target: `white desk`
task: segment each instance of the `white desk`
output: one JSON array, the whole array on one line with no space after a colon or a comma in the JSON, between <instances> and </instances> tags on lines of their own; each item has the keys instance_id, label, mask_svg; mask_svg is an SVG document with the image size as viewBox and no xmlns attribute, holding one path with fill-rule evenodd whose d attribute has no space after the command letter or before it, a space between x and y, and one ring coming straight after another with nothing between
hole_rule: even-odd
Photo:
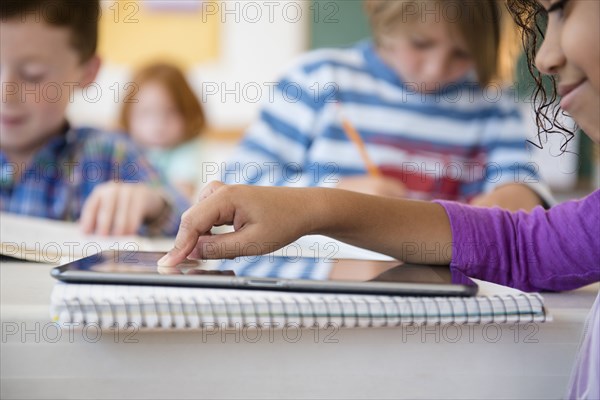
<instances>
[{"instance_id":1,"label":"white desk","mask_svg":"<svg viewBox=\"0 0 600 400\"><path fill-rule=\"evenodd\" d=\"M51 329L49 318L49 298L54 281L49 275L49 265L4 262L0 264L2 341L1 346L1 398L346 398L559 398L563 395L579 341L585 317L599 289L596 284L571 293L545 294L546 304L555 321L536 325L539 329L531 338L538 343L526 343L526 334L534 332L535 326L522 326L515 341L515 326L497 325L485 331L483 327L464 328L461 339L453 344L439 327L417 327L362 329L342 329L335 334L336 343L325 343L325 332L315 341L314 331L308 329L290 333L287 340L281 330L274 330L271 339L266 331L256 343L236 339L235 333L190 331L179 332L155 331L137 332L133 337L138 343L125 343L122 334L115 343L114 331L104 332L97 343L86 341L81 331L76 331L71 339L64 333L56 343L50 343L43 337L54 339L56 330ZM31 331L25 335L10 333L16 327ZM291 341L298 332L302 335L297 342ZM497 332L502 332L499 340L493 344Z\"/></svg>"}]
</instances>

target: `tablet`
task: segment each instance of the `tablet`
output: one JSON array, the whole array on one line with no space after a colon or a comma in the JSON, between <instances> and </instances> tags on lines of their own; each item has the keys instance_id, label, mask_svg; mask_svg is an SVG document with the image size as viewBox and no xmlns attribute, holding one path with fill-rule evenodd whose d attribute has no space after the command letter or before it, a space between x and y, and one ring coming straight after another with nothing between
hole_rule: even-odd
<instances>
[{"instance_id":1,"label":"tablet","mask_svg":"<svg viewBox=\"0 0 600 400\"><path fill-rule=\"evenodd\" d=\"M105 251L52 269L51 275L60 281L84 283L198 287L215 288L252 289L305 292L398 295L440 296L471 296L477 294L477 285L467 277L445 266L414 265L392 261L377 261L280 257L272 255L243 257L227 260L186 261L173 268L157 267L157 261L166 253L125 251Z\"/></svg>"}]
</instances>

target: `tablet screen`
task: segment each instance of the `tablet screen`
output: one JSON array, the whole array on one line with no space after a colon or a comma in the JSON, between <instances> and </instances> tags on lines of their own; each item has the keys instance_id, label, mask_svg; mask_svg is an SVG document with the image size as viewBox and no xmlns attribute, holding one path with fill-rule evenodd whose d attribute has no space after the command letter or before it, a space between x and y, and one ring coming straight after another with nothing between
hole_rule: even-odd
<instances>
[{"instance_id":1,"label":"tablet screen","mask_svg":"<svg viewBox=\"0 0 600 400\"><path fill-rule=\"evenodd\" d=\"M327 281L372 282L388 282L473 285L472 281L460 274L452 273L447 266L433 266L402 264L396 261L378 261L284 257L271 255L259 256L246 256L228 260L208 260L196 261L188 260L173 268L157 267L157 261L165 254L157 252L142 252L117 251L101 253L76 261L59 268L63 271L86 271L98 274L126 274L157 275L204 276L293 279Z\"/></svg>"}]
</instances>

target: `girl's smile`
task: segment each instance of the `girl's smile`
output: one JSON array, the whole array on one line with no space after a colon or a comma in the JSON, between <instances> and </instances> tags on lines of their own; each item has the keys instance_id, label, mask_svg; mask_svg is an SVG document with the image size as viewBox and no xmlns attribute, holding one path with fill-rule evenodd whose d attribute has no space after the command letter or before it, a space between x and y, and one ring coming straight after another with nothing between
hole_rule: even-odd
<instances>
[{"instance_id":1,"label":"girl's smile","mask_svg":"<svg viewBox=\"0 0 600 400\"><path fill-rule=\"evenodd\" d=\"M562 97L560 104L561 108L566 111L569 111L570 109L581 95L583 93L587 90L590 90L588 79L584 79L579 82L574 84L559 84L558 89L558 95Z\"/></svg>"}]
</instances>

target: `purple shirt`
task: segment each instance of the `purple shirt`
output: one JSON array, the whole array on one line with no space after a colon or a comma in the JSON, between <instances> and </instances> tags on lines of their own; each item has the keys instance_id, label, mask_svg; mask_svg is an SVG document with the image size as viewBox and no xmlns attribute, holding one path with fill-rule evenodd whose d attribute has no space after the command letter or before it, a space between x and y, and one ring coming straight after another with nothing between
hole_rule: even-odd
<instances>
[{"instance_id":1,"label":"purple shirt","mask_svg":"<svg viewBox=\"0 0 600 400\"><path fill-rule=\"evenodd\" d=\"M457 203L441 201L436 202L445 208L450 220L454 243L451 268L459 270L472 277L529 291L556 291L569 290L600 281L600 189L582 200L566 202L547 210L537 206L531 213L521 212L512 213L498 208L471 207ZM597 297L588 319L587 328L571 379L568 398L600 398L599 378L600 368L600 301Z\"/></svg>"}]
</instances>

